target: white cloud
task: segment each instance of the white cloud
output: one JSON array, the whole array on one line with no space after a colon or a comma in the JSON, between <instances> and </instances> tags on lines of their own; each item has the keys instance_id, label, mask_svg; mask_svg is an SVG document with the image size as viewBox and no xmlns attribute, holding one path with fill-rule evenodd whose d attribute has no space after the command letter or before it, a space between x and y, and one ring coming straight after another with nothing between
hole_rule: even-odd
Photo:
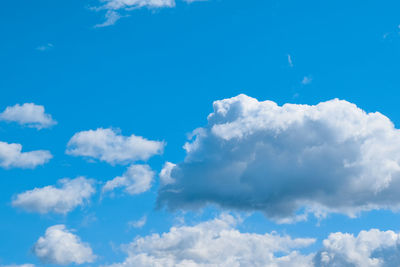
<instances>
[{"instance_id":1,"label":"white cloud","mask_svg":"<svg viewBox=\"0 0 400 267\"><path fill-rule=\"evenodd\" d=\"M301 83L304 85L307 85L311 83L312 81L312 77L308 76L305 76L302 81Z\"/></svg>"},{"instance_id":2,"label":"white cloud","mask_svg":"<svg viewBox=\"0 0 400 267\"><path fill-rule=\"evenodd\" d=\"M344 233L334 233L329 235L328 239L323 241L323 248L315 257L315 261L314 262L316 267L341 266L368 267L376 267L380 266L393 267L399 266L400 258L400 241L399 234L392 231L382 231L375 229L368 231L361 231L358 236Z\"/></svg>"},{"instance_id":3,"label":"white cloud","mask_svg":"<svg viewBox=\"0 0 400 267\"><path fill-rule=\"evenodd\" d=\"M154 178L154 173L148 165L131 165L127 170L122 176L116 177L105 184L102 189L103 192L113 191L113 190L122 186L126 192L131 195L134 195L146 192L150 189Z\"/></svg>"},{"instance_id":4,"label":"white cloud","mask_svg":"<svg viewBox=\"0 0 400 267\"><path fill-rule=\"evenodd\" d=\"M261 210L271 219L280 220L291 218L301 208L320 216L328 212L338 212L353 216L362 210L381 209L399 209L400 205L400 143L400 132L387 117L379 113L366 113L355 105L348 102L335 99L314 106L289 104L279 106L271 101L260 102L245 95L240 95L236 97L214 102L214 112L208 116L208 125L195 131L193 140L185 145L187 155L184 161L176 165L171 171L169 177L175 181L160 187L158 203L172 209L183 208L197 208L212 203L228 208L243 210Z\"/></svg>"},{"instance_id":5,"label":"white cloud","mask_svg":"<svg viewBox=\"0 0 400 267\"><path fill-rule=\"evenodd\" d=\"M40 129L44 128L48 128L58 123L54 120L53 120L51 115L45 113L45 109L43 106L32 103L26 103L22 105L17 104L14 106L7 107L0 115L0 120L11 122L16 122L22 125L25 125L29 127Z\"/></svg>"},{"instance_id":6,"label":"white cloud","mask_svg":"<svg viewBox=\"0 0 400 267\"><path fill-rule=\"evenodd\" d=\"M132 8L132 9L145 7L150 8L151 8L175 7L175 0L104 0L103 2L105 3L103 7L110 10L116 10L126 8Z\"/></svg>"},{"instance_id":7,"label":"white cloud","mask_svg":"<svg viewBox=\"0 0 400 267\"><path fill-rule=\"evenodd\" d=\"M289 66L289 67L293 67L294 66L293 63L292 58L290 54L288 54L287 57L288 62Z\"/></svg>"},{"instance_id":8,"label":"white cloud","mask_svg":"<svg viewBox=\"0 0 400 267\"><path fill-rule=\"evenodd\" d=\"M44 45L42 45L36 48L37 50L42 51L46 51L53 48L54 47L53 44L49 43L48 43Z\"/></svg>"},{"instance_id":9,"label":"white cloud","mask_svg":"<svg viewBox=\"0 0 400 267\"><path fill-rule=\"evenodd\" d=\"M143 216L143 217L136 221L132 221L128 223L129 226L135 228L142 228L147 222L147 216Z\"/></svg>"},{"instance_id":10,"label":"white cloud","mask_svg":"<svg viewBox=\"0 0 400 267\"><path fill-rule=\"evenodd\" d=\"M114 25L122 16L118 13L117 12L112 10L108 10L105 15L106 20L102 23L95 25L96 28L107 27L107 26Z\"/></svg>"},{"instance_id":11,"label":"white cloud","mask_svg":"<svg viewBox=\"0 0 400 267\"><path fill-rule=\"evenodd\" d=\"M44 150L39 150L27 152L22 152L22 145L15 143L8 143L0 141L0 167L7 168L34 168L39 165L42 165L48 162L52 157L51 152Z\"/></svg>"},{"instance_id":12,"label":"white cloud","mask_svg":"<svg viewBox=\"0 0 400 267\"><path fill-rule=\"evenodd\" d=\"M237 220L229 215L223 215L219 218L198 224L194 226L171 227L170 231L161 235L157 234L137 238L125 248L128 255L124 262L111 265L113 267L121 267L140 266L144 267L157 266L171 267L176 266L180 267L195 266L211 267L214 266L226 267L237 266L299 266L310 266L313 255L303 255L295 250L300 249L308 246L314 243L314 239L293 239L287 236L281 236L274 233L268 234L260 234L242 233L235 229Z\"/></svg>"},{"instance_id":13,"label":"white cloud","mask_svg":"<svg viewBox=\"0 0 400 267\"><path fill-rule=\"evenodd\" d=\"M104 4L94 9L97 10L107 10L105 17L107 19L102 23L95 26L98 27L102 27L109 26L114 24L122 17L121 12L128 12L132 10L143 8L153 9L168 8L172 8L176 6L176 0L99 0ZM206 1L204 0L183 0L183 2L190 3L198 1Z\"/></svg>"},{"instance_id":14,"label":"white cloud","mask_svg":"<svg viewBox=\"0 0 400 267\"><path fill-rule=\"evenodd\" d=\"M175 180L171 177L171 173L174 168L177 165L170 162L166 162L163 167L159 174L161 185L164 186L168 184L171 184L175 182Z\"/></svg>"},{"instance_id":15,"label":"white cloud","mask_svg":"<svg viewBox=\"0 0 400 267\"><path fill-rule=\"evenodd\" d=\"M112 129L108 129L98 128L100 129L78 132L72 137L68 143L66 153L70 155L90 157L113 164L119 163L124 164L140 160L146 160L155 155L162 154L165 145L164 142L154 141L148 140L142 137L133 135L129 136L122 136Z\"/></svg>"},{"instance_id":16,"label":"white cloud","mask_svg":"<svg viewBox=\"0 0 400 267\"><path fill-rule=\"evenodd\" d=\"M90 263L94 261L96 257L93 253L92 250L88 244L82 242L79 237L75 235L66 229L65 225L55 225L47 229L44 236L39 238L33 248L33 251L40 260L44 263L66 265L74 263L77 264Z\"/></svg>"},{"instance_id":17,"label":"white cloud","mask_svg":"<svg viewBox=\"0 0 400 267\"><path fill-rule=\"evenodd\" d=\"M147 8L151 9L168 8L175 7L175 0L100 0L105 4L95 9L100 10L107 10L105 17L107 19L102 23L95 26L98 27L103 27L113 25L123 16L119 13L122 11L129 11L134 9Z\"/></svg>"},{"instance_id":18,"label":"white cloud","mask_svg":"<svg viewBox=\"0 0 400 267\"><path fill-rule=\"evenodd\" d=\"M95 193L95 189L93 186L94 181L83 177L79 177L72 180L66 179L62 179L57 182L61 185L59 187L49 186L34 189L17 195L12 202L12 206L21 208L31 212L46 213L52 212L65 214L71 211L78 206L84 205L87 200Z\"/></svg>"}]
</instances>

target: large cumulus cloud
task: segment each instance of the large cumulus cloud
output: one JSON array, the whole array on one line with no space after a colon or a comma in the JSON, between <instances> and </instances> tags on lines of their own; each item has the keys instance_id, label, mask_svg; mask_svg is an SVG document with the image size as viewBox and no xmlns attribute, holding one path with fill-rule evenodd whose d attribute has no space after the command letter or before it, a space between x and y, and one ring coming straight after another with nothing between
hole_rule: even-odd
<instances>
[{"instance_id":1,"label":"large cumulus cloud","mask_svg":"<svg viewBox=\"0 0 400 267\"><path fill-rule=\"evenodd\" d=\"M234 209L263 211L267 216L280 220L291 217L300 209L321 214L331 211L344 213L353 216L362 210L381 209L398 209L400 202L400 133L389 119L378 112L368 114L352 103L336 99L314 105L287 104L280 106L271 101L259 101L244 94L235 97L214 102L214 112L208 116L208 125L194 131L192 140L185 145L187 155L184 161L176 165L166 165L163 175L167 174L168 182L160 189L158 203L172 209L181 208L196 208L211 203Z\"/></svg>"},{"instance_id":2,"label":"large cumulus cloud","mask_svg":"<svg viewBox=\"0 0 400 267\"><path fill-rule=\"evenodd\" d=\"M217 266L223 267L250 266L294 266L303 267L310 266L313 255L303 255L296 250L309 246L314 243L315 239L303 238L294 239L287 236L281 236L274 233L270 234L259 234L241 233L235 227L238 220L228 214L221 217L192 226L171 227L170 231L161 235L157 234L137 238L125 248L128 256L123 262L110 265L110 267L127 267L140 266L144 267L157 266L169 267L178 266L182 267L193 266L206 266L210 267Z\"/></svg>"},{"instance_id":3,"label":"large cumulus cloud","mask_svg":"<svg viewBox=\"0 0 400 267\"><path fill-rule=\"evenodd\" d=\"M190 266L195 267L238 266L314 267L397 267L400 260L400 239L398 233L391 231L383 231L376 229L361 232L357 235L339 232L330 234L323 242L317 253L308 253L304 250L315 244L315 239L309 238L295 238L285 235L280 235L274 232L265 234L247 233L242 232L237 229L242 220L229 215L221 215L220 217L191 226L182 226L172 227L168 232L161 234L153 234L142 237L138 237L131 243L123 246L128 255L124 261L110 265L109 267L130 267L139 266L143 267L158 266L168 267L177 266L185 267Z\"/></svg>"}]
</instances>

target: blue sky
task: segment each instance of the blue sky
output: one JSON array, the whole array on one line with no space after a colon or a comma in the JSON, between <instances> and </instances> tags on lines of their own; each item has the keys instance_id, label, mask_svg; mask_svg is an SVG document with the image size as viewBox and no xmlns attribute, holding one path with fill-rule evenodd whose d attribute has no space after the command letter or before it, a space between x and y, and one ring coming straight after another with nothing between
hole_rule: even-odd
<instances>
[{"instance_id":1,"label":"blue sky","mask_svg":"<svg viewBox=\"0 0 400 267\"><path fill-rule=\"evenodd\" d=\"M291 238L283 250L267 248L279 263L259 258L262 253L245 256L239 254L249 248L243 247L224 258L240 258L236 266L292 266L280 258L286 254L294 262L304 262L304 266L332 266L339 263L344 266L398 266L396 244L400 244L397 190L400 177L396 149L400 144L396 128L400 121L398 107L400 26L398 1L259 1L219 0L197 1L68 1L35 0L4 3L0 13L0 91L0 143L0 203L0 267L15 264L105 266L124 262L125 266L153 266L157 260L163 266L190 266L225 266L223 260L206 252L201 265L198 255L161 251L156 247L168 242L162 237L153 243L148 239L151 234L171 233L170 228L175 226L182 235L193 238L192 231L220 234L220 228L232 233L251 233L255 237L247 242L263 248L255 239L263 237L273 241L278 236ZM335 232L348 248L363 230L374 236L376 246L356 259L342 251L334 251L322 243ZM61 187L59 179L83 177L91 189L79 196L74 195L82 186L57 193L58 201L50 203L51 197L43 190L46 186ZM142 181L146 175L123 176L131 166L148 166L149 184L130 184L136 189L129 191L127 182ZM287 103L312 105L306 112L298 104L285 116L261 103L268 99L281 106ZM160 173L166 161L177 164L170 175L176 184L163 184ZM43 151L52 154L13 157L9 144L21 144L22 152ZM18 196L37 188L44 197L15 204ZM194 130L200 128L203 133L196 132L200 145L190 151L183 148ZM57 243L60 234L83 254L75 255L61 241ZM243 161L248 164L238 186L233 180ZM321 151L304 159L299 151L321 146ZM121 177L116 188L103 193L105 184L117 177ZM335 188L343 179L354 187L347 193ZM233 111L227 116L212 103L218 100ZM316 124L291 123L303 113ZM347 156L358 164L349 175L344 160ZM215 246L218 253L224 256L227 242L223 240ZM303 160L306 167L297 169L290 153ZM139 249L123 246L141 238L143 242ZM74 142L72 138L79 133L96 135ZM294 213L283 212L289 203L296 203ZM297 222L292 219L306 211L309 217ZM146 264L138 255L149 257L155 262ZM144 138L133 142L132 148L128 143L131 136ZM216 132L222 120L228 126ZM386 117L373 116L368 112L379 112ZM302 192L315 186L316 190L309 194ZM344 232L353 234L353 239L343 237ZM348 102L325 102L337 98ZM207 121L207 116L212 113L215 119ZM262 142L266 147L250 145ZM365 113L346 103L353 103ZM33 157L40 161L27 163ZM69 255L67 260L57 253ZM267 151L268 146L280 149ZM281 224L283 219L293 222ZM133 225L142 219L142 225Z\"/></svg>"}]
</instances>

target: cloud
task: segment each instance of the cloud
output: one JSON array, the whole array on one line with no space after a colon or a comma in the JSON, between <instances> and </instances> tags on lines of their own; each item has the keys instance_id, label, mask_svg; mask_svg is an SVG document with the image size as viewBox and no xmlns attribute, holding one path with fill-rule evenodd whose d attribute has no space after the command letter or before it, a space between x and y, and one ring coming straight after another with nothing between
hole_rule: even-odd
<instances>
[{"instance_id":1,"label":"cloud","mask_svg":"<svg viewBox=\"0 0 400 267\"><path fill-rule=\"evenodd\" d=\"M310 84L312 81L312 77L308 76L305 76L302 81L301 83L304 85Z\"/></svg>"},{"instance_id":2,"label":"cloud","mask_svg":"<svg viewBox=\"0 0 400 267\"><path fill-rule=\"evenodd\" d=\"M128 223L129 226L135 228L142 228L147 222L147 216L143 216L143 217L136 221L132 221Z\"/></svg>"},{"instance_id":3,"label":"cloud","mask_svg":"<svg viewBox=\"0 0 400 267\"><path fill-rule=\"evenodd\" d=\"M171 176L172 169L173 170L176 166L177 165L170 162L166 162L163 167L159 175L161 184L163 186L174 183L175 181Z\"/></svg>"},{"instance_id":4,"label":"cloud","mask_svg":"<svg viewBox=\"0 0 400 267\"><path fill-rule=\"evenodd\" d=\"M293 239L287 236L281 236L274 233L268 234L260 234L242 233L235 229L238 220L229 215L222 215L219 218L192 226L171 227L170 231L161 235L155 234L143 237L138 237L130 244L125 248L128 255L124 262L109 265L113 267L146 266L205 266L278 266L310 266L313 255L303 255L295 250L306 247L314 243L314 239L303 238Z\"/></svg>"},{"instance_id":5,"label":"cloud","mask_svg":"<svg viewBox=\"0 0 400 267\"><path fill-rule=\"evenodd\" d=\"M95 25L95 28L98 28L110 26L115 24L122 16L118 13L112 10L108 10L105 15L106 20L102 23L98 24Z\"/></svg>"},{"instance_id":6,"label":"cloud","mask_svg":"<svg viewBox=\"0 0 400 267\"><path fill-rule=\"evenodd\" d=\"M185 160L174 167L168 176L176 182L161 186L157 204L171 209L186 208L198 208L208 204L216 204L222 207L248 211L263 211L268 217L278 221L292 218L300 209L322 216L328 212L338 212L353 216L360 212L375 209L387 209L398 210L400 206L400 153L400 132L387 117L379 113L367 113L349 102L336 99L311 106L305 105L287 104L280 106L271 101L260 102L245 95L241 95L232 98L214 102L214 112L208 116L208 126L194 130L194 138L184 146L187 153Z\"/></svg>"},{"instance_id":7,"label":"cloud","mask_svg":"<svg viewBox=\"0 0 400 267\"><path fill-rule=\"evenodd\" d=\"M45 109L43 106L32 103L26 103L22 105L17 104L13 106L7 107L0 115L0 120L11 122L16 122L21 125L25 125L29 127L40 129L44 128L48 128L53 126L58 123L54 120L53 120L51 115L45 113Z\"/></svg>"},{"instance_id":8,"label":"cloud","mask_svg":"<svg viewBox=\"0 0 400 267\"><path fill-rule=\"evenodd\" d=\"M128 169L122 176L116 177L108 182L103 186L102 191L105 192L112 191L117 188L122 187L124 188L125 192L131 195L134 195L146 192L150 189L154 178L154 173L148 165L131 165Z\"/></svg>"},{"instance_id":9,"label":"cloud","mask_svg":"<svg viewBox=\"0 0 400 267\"><path fill-rule=\"evenodd\" d=\"M52 157L51 152L44 150L39 150L27 152L22 152L22 145L15 143L8 143L0 141L0 167L5 168L34 168L39 165L42 165L48 162Z\"/></svg>"},{"instance_id":10,"label":"cloud","mask_svg":"<svg viewBox=\"0 0 400 267\"><path fill-rule=\"evenodd\" d=\"M100 0L104 4L100 6L93 9L98 10L106 10L105 18L106 18L105 22L96 25L95 27L102 27L109 26L114 24L122 17L121 12L128 12L132 10L143 8L153 9L168 8L172 8L176 6L175 0ZM204 0L185 0L182 2L191 3L197 1L206 1Z\"/></svg>"},{"instance_id":11,"label":"cloud","mask_svg":"<svg viewBox=\"0 0 400 267\"><path fill-rule=\"evenodd\" d=\"M54 47L53 44L49 43L48 43L44 45L42 45L36 48L37 50L42 51L46 51L53 48Z\"/></svg>"},{"instance_id":12,"label":"cloud","mask_svg":"<svg viewBox=\"0 0 400 267\"><path fill-rule=\"evenodd\" d=\"M19 264L21 265L16 264L12 264L10 265L0 265L0 267L35 267L35 265L33 264Z\"/></svg>"},{"instance_id":13,"label":"cloud","mask_svg":"<svg viewBox=\"0 0 400 267\"><path fill-rule=\"evenodd\" d=\"M329 235L328 239L323 241L323 247L315 257L314 262L316 267L340 266L371 267L376 267L380 266L393 267L398 266L400 261L400 241L399 234L392 231L382 231L375 229L368 231L362 231L356 236L345 233L334 233Z\"/></svg>"},{"instance_id":14,"label":"cloud","mask_svg":"<svg viewBox=\"0 0 400 267\"><path fill-rule=\"evenodd\" d=\"M94 9L99 10L107 10L105 17L107 19L102 23L95 26L96 27L102 27L114 25L118 20L122 17L120 13L122 11L129 11L134 9L147 8L151 9L168 8L175 7L175 0L101 0L104 4Z\"/></svg>"},{"instance_id":15,"label":"cloud","mask_svg":"<svg viewBox=\"0 0 400 267\"><path fill-rule=\"evenodd\" d=\"M47 229L44 236L39 238L33 248L33 251L36 255L43 263L65 265L74 263L77 264L90 263L94 261L96 257L93 253L92 250L88 244L82 242L79 237L73 234L66 229L65 225L55 225Z\"/></svg>"},{"instance_id":16,"label":"cloud","mask_svg":"<svg viewBox=\"0 0 400 267\"><path fill-rule=\"evenodd\" d=\"M293 64L292 58L290 54L288 54L287 57L288 63L290 68L291 66L291 69L294 65Z\"/></svg>"},{"instance_id":17,"label":"cloud","mask_svg":"<svg viewBox=\"0 0 400 267\"><path fill-rule=\"evenodd\" d=\"M164 142L154 141L148 140L142 137L133 135L127 137L119 134L114 129L108 129L98 128L100 129L78 132L68 142L66 153L70 155L77 156L91 157L92 158L101 160L111 164L117 164L115 163L124 164L134 162L140 160L146 160L155 155L162 154L165 145Z\"/></svg>"},{"instance_id":18,"label":"cloud","mask_svg":"<svg viewBox=\"0 0 400 267\"><path fill-rule=\"evenodd\" d=\"M73 180L65 179L58 180L60 187L48 186L41 188L36 188L17 195L11 204L15 207L21 208L30 212L37 212L43 214L51 212L65 214L71 211L78 206L84 205L87 200L95 193L95 189L93 186L94 181L83 177L79 177Z\"/></svg>"}]
</instances>

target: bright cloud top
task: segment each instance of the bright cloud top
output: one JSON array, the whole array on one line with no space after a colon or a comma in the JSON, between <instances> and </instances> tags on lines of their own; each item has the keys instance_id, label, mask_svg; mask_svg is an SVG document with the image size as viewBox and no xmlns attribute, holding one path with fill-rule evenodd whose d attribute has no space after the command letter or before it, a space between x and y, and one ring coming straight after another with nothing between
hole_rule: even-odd
<instances>
[{"instance_id":1,"label":"bright cloud top","mask_svg":"<svg viewBox=\"0 0 400 267\"><path fill-rule=\"evenodd\" d=\"M128 169L122 176L116 177L112 180L109 181L103 186L102 191L105 192L112 191L117 188L123 187L126 193L133 195L139 194L148 191L151 187L153 179L155 174L148 165L131 165Z\"/></svg>"},{"instance_id":2,"label":"bright cloud top","mask_svg":"<svg viewBox=\"0 0 400 267\"><path fill-rule=\"evenodd\" d=\"M123 262L110 265L111 267L152 266L182 266L204 267L209 266L270 266L329 267L347 266L360 267L397 267L400 260L400 235L392 231L382 231L375 229L360 232L357 236L340 232L331 234L322 243L322 248L316 253L302 253L301 250L315 244L315 239L309 238L293 238L289 236L281 236L276 233L266 234L243 233L236 229L240 221L230 215L222 215L218 218L191 226L172 227L169 232L161 234L154 234L143 237L138 237L131 243L124 247L128 255Z\"/></svg>"},{"instance_id":3,"label":"bright cloud top","mask_svg":"<svg viewBox=\"0 0 400 267\"><path fill-rule=\"evenodd\" d=\"M73 210L78 206L84 205L87 200L95 193L94 181L83 177L80 177L72 180L66 179L62 179L58 181L60 187L49 186L34 189L17 195L15 199L12 202L12 206L21 208L30 212L37 212L43 214L51 212L65 214Z\"/></svg>"},{"instance_id":4,"label":"bright cloud top","mask_svg":"<svg viewBox=\"0 0 400 267\"><path fill-rule=\"evenodd\" d=\"M304 207L309 211L318 213L331 211L344 213L354 217L358 211L384 208L397 210L400 206L400 153L400 133L389 119L380 113L366 113L355 105L348 102L335 99L314 106L306 105L287 104L280 106L271 101L260 102L245 95L240 95L232 98L214 102L214 112L208 116L208 126L194 130L194 140L184 145L187 152L186 160L169 171L169 183L161 188L158 201L172 209L184 207L191 208L199 207L209 203L214 203L224 207L245 210L261 210L269 217L279 220L290 218L299 208Z\"/></svg>"},{"instance_id":5,"label":"bright cloud top","mask_svg":"<svg viewBox=\"0 0 400 267\"><path fill-rule=\"evenodd\" d=\"M26 103L22 105L17 104L14 106L7 107L0 115L0 120L11 122L16 122L22 125L39 129L48 128L58 123L54 120L53 120L51 115L45 113L45 109L43 106L32 103Z\"/></svg>"},{"instance_id":6,"label":"bright cloud top","mask_svg":"<svg viewBox=\"0 0 400 267\"><path fill-rule=\"evenodd\" d=\"M134 162L140 160L146 160L155 155L162 154L165 145L164 142L154 141L148 140L142 137L133 135L129 136L123 136L114 130L112 129L108 129L98 128L100 129L78 132L72 137L68 143L66 153L70 155L77 156L91 157L92 158L101 160L111 164L124 164Z\"/></svg>"},{"instance_id":7,"label":"bright cloud top","mask_svg":"<svg viewBox=\"0 0 400 267\"><path fill-rule=\"evenodd\" d=\"M27 152L22 152L22 145L15 143L8 143L0 141L0 167L5 168L34 168L38 166L38 165L42 165L48 162L52 158L52 154L48 151L44 150L39 150Z\"/></svg>"},{"instance_id":8,"label":"bright cloud top","mask_svg":"<svg viewBox=\"0 0 400 267\"><path fill-rule=\"evenodd\" d=\"M345 266L368 267L374 267L383 266L394 267L399 265L400 259L400 241L399 234L392 231L380 231L376 229L373 229L369 231L361 231L358 236L342 233L334 233L329 235L328 239L323 241L323 248L316 256L314 261L316 266Z\"/></svg>"},{"instance_id":9,"label":"bright cloud top","mask_svg":"<svg viewBox=\"0 0 400 267\"><path fill-rule=\"evenodd\" d=\"M235 229L237 220L229 215L224 215L219 218L192 226L172 227L170 231L161 235L157 234L153 234L145 237L137 238L130 244L126 248L128 255L124 262L110 265L114 267L131 266L164 266L168 267L177 266L264 266L309 266L313 255L303 255L295 250L300 249L308 246L314 243L314 239L293 239L287 236L280 236L276 234L256 234L242 233Z\"/></svg>"},{"instance_id":10,"label":"bright cloud top","mask_svg":"<svg viewBox=\"0 0 400 267\"><path fill-rule=\"evenodd\" d=\"M55 225L47 229L44 236L39 238L33 248L33 251L36 255L43 263L64 265L90 263L94 261L96 257L93 253L89 245L82 242L79 237L75 235L66 229L65 225Z\"/></svg>"}]
</instances>

